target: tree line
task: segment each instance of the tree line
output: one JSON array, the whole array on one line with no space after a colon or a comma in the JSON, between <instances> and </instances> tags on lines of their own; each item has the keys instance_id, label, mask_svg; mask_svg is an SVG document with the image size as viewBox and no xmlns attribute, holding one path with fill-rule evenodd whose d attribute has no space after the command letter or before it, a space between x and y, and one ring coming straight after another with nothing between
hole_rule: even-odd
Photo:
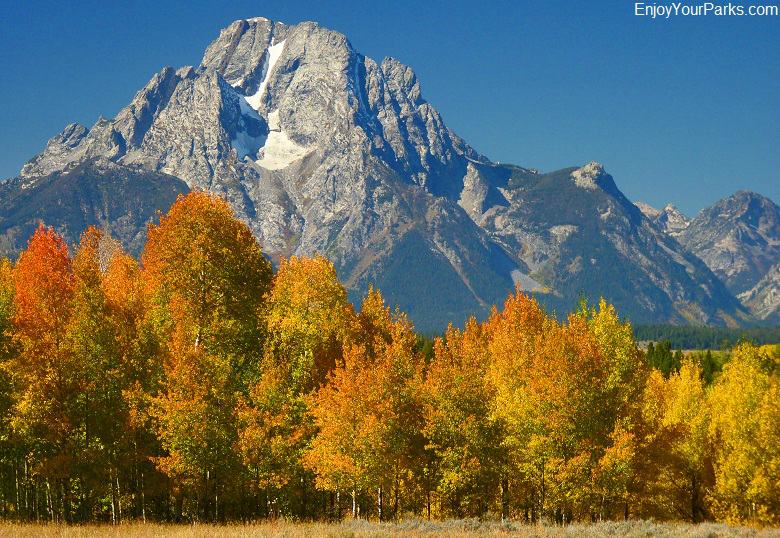
<instances>
[{"instance_id":1,"label":"tree line","mask_svg":"<svg viewBox=\"0 0 780 538\"><path fill-rule=\"evenodd\" d=\"M656 325L634 325L635 338L639 341L646 341L662 342L668 339L672 348L695 349L728 350L744 341L749 341L758 345L767 345L780 343L780 327L750 327L732 328L697 326L682 326L660 324Z\"/></svg>"},{"instance_id":2,"label":"tree line","mask_svg":"<svg viewBox=\"0 0 780 538\"><path fill-rule=\"evenodd\" d=\"M388 520L411 514L431 518L496 517L561 523L635 517L693 521L712 520L760 524L780 523L780 390L776 352L741 343L720 367L705 372L702 360L681 356L673 363L654 364L637 346L631 329L604 300L596 308L585 305L562 321L549 317L536 301L517 291L482 324L472 318L462 330L452 327L432 343L419 337L402 311L389 309L378 290L368 289L359 311L351 305L331 263L322 256L282 258L275 275L249 229L236 219L225 200L195 191L177 201L157 225L150 225L141 265L99 229L86 230L73 256L60 236L41 225L16 262L0 262L0 514L5 520L77 522L170 521L245 521L276 517L333 520L349 517Z\"/></svg>"}]
</instances>

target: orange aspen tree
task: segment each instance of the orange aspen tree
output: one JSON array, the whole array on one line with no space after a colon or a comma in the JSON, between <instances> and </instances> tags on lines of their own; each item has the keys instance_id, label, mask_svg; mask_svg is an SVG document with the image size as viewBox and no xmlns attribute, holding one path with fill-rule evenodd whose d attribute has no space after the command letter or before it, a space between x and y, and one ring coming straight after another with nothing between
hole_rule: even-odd
<instances>
[{"instance_id":1,"label":"orange aspen tree","mask_svg":"<svg viewBox=\"0 0 780 538\"><path fill-rule=\"evenodd\" d=\"M415 336L404 315L391 316L378 292L371 290L364 301L359 323L368 330L362 333L363 341L350 347L325 384L312 399L309 409L318 431L304 455L304 465L315 472L318 488L352 493L352 517L358 517L358 495L376 491L377 516L383 518L385 491L391 491L394 516L398 515L402 481L414 474L414 466L424 445L422 434L422 403L420 395L422 380L422 363L414 350Z\"/></svg>"},{"instance_id":2,"label":"orange aspen tree","mask_svg":"<svg viewBox=\"0 0 780 538\"><path fill-rule=\"evenodd\" d=\"M496 388L495 416L505 421L508 429L507 440L511 462L521 489L529 488L533 498L524 502L532 518L546 518L561 521L607 517L615 500L625 501L633 450L630 407L628 403L639 390L631 387L641 359L630 338L630 331L622 329L610 307L602 303L599 313L587 309L569 316L564 324L548 318L536 302L519 291L508 299L502 312L495 310L486 326L491 363L489 378ZM604 489L617 477L625 485L613 490Z\"/></svg>"},{"instance_id":3,"label":"orange aspen tree","mask_svg":"<svg viewBox=\"0 0 780 538\"><path fill-rule=\"evenodd\" d=\"M139 505L137 480L132 473L140 458L130 419L130 407L125 394L148 377L144 371L148 358L142 356L139 339L139 322L144 313L142 285L138 263L121 253L119 245L102 231L91 227L83 234L74 262L74 280L73 305L67 335L82 369L84 384L79 398L84 410L84 435L79 474L82 513L92 512L92 496L110 498L112 521L118 524L125 516L143 515L143 507ZM120 498L132 495L133 503L124 507Z\"/></svg>"},{"instance_id":4,"label":"orange aspen tree","mask_svg":"<svg viewBox=\"0 0 780 538\"><path fill-rule=\"evenodd\" d=\"M147 316L149 309L148 296L145 292L141 268L136 260L128 255L115 250L109 259L101 258L106 262L102 283L108 315L112 325L116 360L122 369L121 418L117 423L123 438L123 447L122 461L133 500L133 517L145 521L147 517L147 498L160 493L164 483L163 478L149 459L159 452L159 445L150 422L148 411L151 395L157 393L162 375L162 364L160 346Z\"/></svg>"},{"instance_id":5,"label":"orange aspen tree","mask_svg":"<svg viewBox=\"0 0 780 538\"><path fill-rule=\"evenodd\" d=\"M13 318L15 338L19 351L11 360L10 368L18 388L11 422L15 431L26 439L30 450L28 458L36 463L35 472L45 484L47 515L49 519L70 521L69 482L83 433L81 429L83 409L79 402L83 378L80 366L67 338L73 300L74 281L72 263L66 244L51 228L46 228L41 224L17 262L14 271L16 309Z\"/></svg>"}]
</instances>

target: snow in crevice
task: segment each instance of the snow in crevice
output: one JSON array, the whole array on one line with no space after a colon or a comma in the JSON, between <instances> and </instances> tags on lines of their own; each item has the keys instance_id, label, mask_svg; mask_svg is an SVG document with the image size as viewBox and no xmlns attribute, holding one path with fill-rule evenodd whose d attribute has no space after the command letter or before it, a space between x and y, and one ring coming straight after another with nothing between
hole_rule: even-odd
<instances>
[{"instance_id":1,"label":"snow in crevice","mask_svg":"<svg viewBox=\"0 0 780 538\"><path fill-rule=\"evenodd\" d=\"M312 149L300 146L293 142L281 128L278 109L268 114L267 123L269 130L268 134L253 135L248 132L247 123L253 121L260 121L261 117L255 109L251 107L248 99L242 96L237 96L242 117L239 121L239 128L231 142L231 148L236 151L238 160L243 161L248 158L267 170L278 170L283 169L308 154Z\"/></svg>"},{"instance_id":2,"label":"snow in crevice","mask_svg":"<svg viewBox=\"0 0 780 538\"><path fill-rule=\"evenodd\" d=\"M235 138L231 141L231 148L236 151L238 160L243 161L246 157L255 158L266 142L267 137L263 136L253 136L245 131L242 131L237 133Z\"/></svg>"},{"instance_id":3,"label":"snow in crevice","mask_svg":"<svg viewBox=\"0 0 780 538\"><path fill-rule=\"evenodd\" d=\"M249 103L247 98L243 96L239 96L239 104L240 110L242 115L257 120L261 120L261 116L259 114Z\"/></svg>"},{"instance_id":4,"label":"snow in crevice","mask_svg":"<svg viewBox=\"0 0 780 538\"><path fill-rule=\"evenodd\" d=\"M255 160L258 153L265 143L267 138L264 134L251 135L250 130L256 132L261 128L257 123L263 121L258 112L251 107L244 96L236 94L241 115L238 123L239 127L233 139L231 139L231 148L236 151L238 159L243 161L247 156ZM253 122L255 125L255 129L248 129Z\"/></svg>"},{"instance_id":5,"label":"snow in crevice","mask_svg":"<svg viewBox=\"0 0 780 538\"><path fill-rule=\"evenodd\" d=\"M353 90L358 102L358 111L364 116L369 116L369 109L360 80L360 73L359 68L363 65L365 60L355 52L353 79Z\"/></svg>"},{"instance_id":6,"label":"snow in crevice","mask_svg":"<svg viewBox=\"0 0 780 538\"><path fill-rule=\"evenodd\" d=\"M264 66L262 80L258 89L254 95L246 97L247 101L254 110L259 110L262 98L270 79L271 74L283 50L286 39L280 42L267 48L268 58Z\"/></svg>"}]
</instances>

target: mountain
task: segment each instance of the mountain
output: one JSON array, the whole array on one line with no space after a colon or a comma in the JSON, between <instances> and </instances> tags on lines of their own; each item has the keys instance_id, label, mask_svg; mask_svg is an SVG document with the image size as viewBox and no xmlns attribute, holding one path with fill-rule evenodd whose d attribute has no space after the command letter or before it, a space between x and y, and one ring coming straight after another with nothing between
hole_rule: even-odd
<instances>
[{"instance_id":1,"label":"mountain","mask_svg":"<svg viewBox=\"0 0 780 538\"><path fill-rule=\"evenodd\" d=\"M678 236L681 243L702 260L759 319L770 319L778 314L778 297L780 290L778 275L780 260L780 208L769 199L748 191L741 191L702 210Z\"/></svg>"},{"instance_id":2,"label":"mountain","mask_svg":"<svg viewBox=\"0 0 780 538\"><path fill-rule=\"evenodd\" d=\"M145 243L147 224L157 216L157 211L170 206L180 193L186 193L190 189L180 179L160 173L124 167L103 158L85 159L64 171L55 172L32 179L14 178L0 184L0 252L12 257L25 248L40 221L55 227L71 245L77 244L83 231L90 226L99 226L105 229L133 255L139 255Z\"/></svg>"},{"instance_id":3,"label":"mountain","mask_svg":"<svg viewBox=\"0 0 780 538\"><path fill-rule=\"evenodd\" d=\"M662 211L642 202L636 202L635 204L646 217L667 234L673 237L679 237L682 233L690 224L691 220L679 211L674 204L668 204Z\"/></svg>"},{"instance_id":4,"label":"mountain","mask_svg":"<svg viewBox=\"0 0 780 538\"><path fill-rule=\"evenodd\" d=\"M493 163L448 129L438 111L423 99L419 82L412 69L389 57L379 63L356 52L345 36L308 21L294 26L256 18L234 22L208 47L199 68L162 69L114 119L101 118L91 129L73 124L55 138L5 188L9 200L34 184L63 182L94 162L111 163L112 171L104 179L93 173L93 188L104 192L117 174L137 182L141 191L161 177L165 192L182 191L184 186L165 183L176 177L189 188L208 190L224 196L254 233L274 262L281 256L318 253L329 256L354 300L371 282L409 313L421 331L443 330L449 320L459 325L469 313L483 317L518 284L561 313L573 307L582 291L614 300L621 313L637 321L737 324L747 314L711 271L629 202L599 163L543 174L517 166ZM83 221L58 223L73 234ZM121 239L130 246L139 237L127 231ZM100 214L109 226L116 215ZM168 208L160 192L159 209Z\"/></svg>"}]
</instances>

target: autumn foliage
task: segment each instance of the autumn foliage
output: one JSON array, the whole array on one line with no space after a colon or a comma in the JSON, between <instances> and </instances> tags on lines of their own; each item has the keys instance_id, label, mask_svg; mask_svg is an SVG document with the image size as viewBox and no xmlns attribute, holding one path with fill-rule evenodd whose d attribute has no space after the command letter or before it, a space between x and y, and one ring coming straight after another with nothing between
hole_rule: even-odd
<instances>
[{"instance_id":1,"label":"autumn foliage","mask_svg":"<svg viewBox=\"0 0 780 538\"><path fill-rule=\"evenodd\" d=\"M390 520L409 514L432 518L496 517L531 522L642 518L780 525L780 362L776 348L739 344L719 372L692 355L678 356L672 369L638 348L629 325L604 300L594 308L584 304L565 319L557 319L519 289L482 324L474 319L427 344L404 313L387 305L379 290L368 289L359 308L352 307L331 263L322 256L280 258L275 274L249 228L236 219L226 201L197 191L179 199L149 232L141 263L121 252L119 245L99 229L87 229L73 254L55 231L41 225L16 262L0 261L0 513L5 519L70 522L143 520L219 522L281 517L336 520L346 517Z\"/></svg>"}]
</instances>

